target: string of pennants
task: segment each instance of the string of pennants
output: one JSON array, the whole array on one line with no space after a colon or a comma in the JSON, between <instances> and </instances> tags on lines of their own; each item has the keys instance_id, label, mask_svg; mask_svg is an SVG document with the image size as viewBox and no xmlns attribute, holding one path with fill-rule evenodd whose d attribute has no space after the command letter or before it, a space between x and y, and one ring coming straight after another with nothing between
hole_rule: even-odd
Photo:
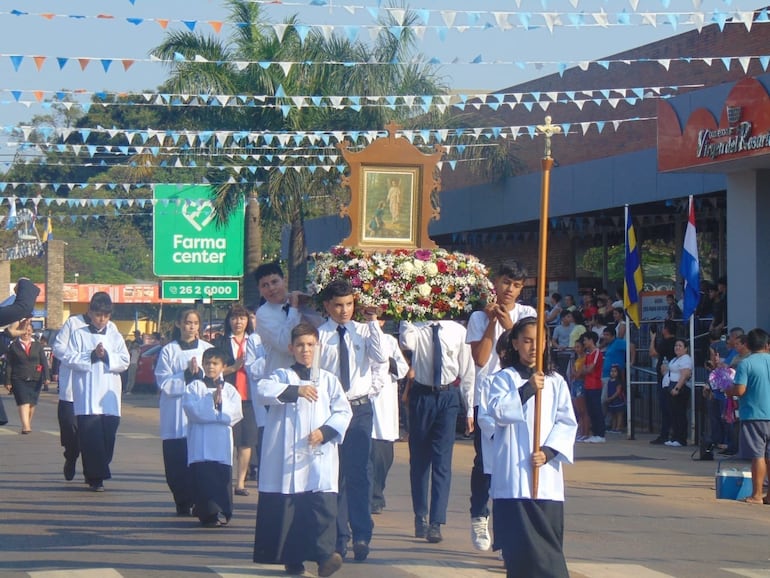
<instances>
[{"instance_id":1,"label":"string of pennants","mask_svg":"<svg viewBox=\"0 0 770 578\"><path fill-rule=\"evenodd\" d=\"M729 22L744 25L749 31L753 24L769 22L766 8L755 15L754 10L716 10L710 11L692 10L638 11L639 0L629 0L630 11L608 12L604 10L575 12L502 10L496 11L415 8L407 10L403 8L372 6L342 5L325 0L312 0L307 4L279 2L283 7L296 6L323 6L345 10L352 15L366 13L376 22L387 16L395 23L391 25L375 24L370 25L332 24L269 24L280 42L288 27L296 28L302 42L313 29L328 38L336 31L341 31L352 43L366 32L372 39L385 30L397 35L407 28L421 40L427 31L433 31L442 42L450 31L461 33L477 30L484 31L490 30L507 31L519 29L528 30L546 28L551 32L560 27L581 28L585 27L648 26L669 25L675 30L680 26L695 26L699 30L706 24L718 24L722 30ZM165 30L171 24L180 25L192 32L206 24L218 35L225 24L223 20L143 17L118 17L105 13L89 15L42 12L37 13L15 9L8 11L0 11L0 16L39 17L48 20L63 18L73 20L124 21L129 25L156 24ZM407 14L413 14L421 22L407 25ZM246 27L248 23L238 22L235 27ZM667 8L670 2L661 0L661 5ZM572 0L573 5L576 9L580 0ZM723 0L729 8L730 0ZM275 4L274 0L263 4Z\"/></svg>"},{"instance_id":2,"label":"string of pennants","mask_svg":"<svg viewBox=\"0 0 770 578\"><path fill-rule=\"evenodd\" d=\"M28 107L36 103L50 109L55 103L69 109L77 107L88 113L92 107L155 106L213 107L234 108L252 107L259 108L280 109L286 115L291 109L314 108L351 109L357 111L365 107L380 107L394 110L401 107L422 108L426 113L434 106L443 113L448 107L464 110L468 108L479 110L484 107L496 110L503 106L513 110L520 105L531 111L536 105L544 111L552 104L574 104L580 111L589 101L599 106L605 101L614 108L621 102L626 102L632 106L645 99L667 98L682 89L703 88L702 84L692 84L644 87L622 87L586 90L480 93L474 94L460 94L379 96L286 96L283 86L279 85L274 96L217 94L217 95L161 93L143 93L139 95L121 93L56 90L58 91L0 89L0 93L8 93L13 101L0 100L0 104L18 103ZM86 96L100 101L81 102L73 99ZM765 69L770 61L770 56L759 58ZM119 99L131 96L142 98L144 102ZM729 62L724 65L729 69Z\"/></svg>"},{"instance_id":3,"label":"string of pennants","mask_svg":"<svg viewBox=\"0 0 770 578\"><path fill-rule=\"evenodd\" d=\"M300 61L244 60L211 60L199 55L189 58L180 53L175 53L174 59L163 59L153 55L148 59L124 58L46 56L48 55L24 55L0 53L0 58L8 58L13 68L17 73L25 61L31 61L38 72L42 71L47 61L55 59L60 71L72 60L77 60L81 71L85 71L92 62L98 62L107 74L115 62L121 63L125 72L137 63L160 63L166 66L182 63L199 63L232 66L241 72L250 66L257 66L265 70L273 66L279 66L287 76L295 65L313 65L317 64L342 66L346 68L360 66L388 66L393 64L416 65L494 65L516 66L522 70L533 66L537 71L548 66L556 66L561 75L569 68L576 66L585 71L593 63L608 69L611 64L657 63L668 70L672 62L690 63L699 61L711 66L715 61L722 62L729 70L729 65L734 61L740 64L746 72L752 59L758 59L766 71L770 57L766 55L747 55L724 57L686 57L664 58L614 59L567 61L537 60L484 60L481 54L469 59L453 58L449 60L443 60L436 57L426 58L413 58L406 61L393 60L389 62L304 60Z\"/></svg>"}]
</instances>

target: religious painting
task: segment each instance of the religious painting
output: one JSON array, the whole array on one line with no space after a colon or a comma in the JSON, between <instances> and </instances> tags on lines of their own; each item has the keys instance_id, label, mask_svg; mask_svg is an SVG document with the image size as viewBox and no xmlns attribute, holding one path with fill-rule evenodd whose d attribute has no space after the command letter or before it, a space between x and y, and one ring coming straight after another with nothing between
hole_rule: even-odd
<instances>
[{"instance_id":1,"label":"religious painting","mask_svg":"<svg viewBox=\"0 0 770 578\"><path fill-rule=\"evenodd\" d=\"M417 185L420 181L419 167L369 167L363 166L361 220L363 224L363 233L361 239L362 245L373 244L379 246L417 246L417 226L419 222Z\"/></svg>"}]
</instances>

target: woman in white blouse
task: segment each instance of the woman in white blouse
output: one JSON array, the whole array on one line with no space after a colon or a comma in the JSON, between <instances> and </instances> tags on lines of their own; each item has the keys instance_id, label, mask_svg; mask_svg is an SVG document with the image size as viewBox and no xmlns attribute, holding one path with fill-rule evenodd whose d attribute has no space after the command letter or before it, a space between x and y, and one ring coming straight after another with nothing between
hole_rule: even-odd
<instances>
[{"instance_id":1,"label":"woman in white blouse","mask_svg":"<svg viewBox=\"0 0 770 578\"><path fill-rule=\"evenodd\" d=\"M671 396L672 430L672 440L665 444L674 447L682 447L687 445L688 424L687 413L691 392L688 385L693 369L693 361L688 352L688 345L684 339L676 339L674 348L675 356L668 364L661 365L661 372L663 376L663 387L668 388Z\"/></svg>"}]
</instances>

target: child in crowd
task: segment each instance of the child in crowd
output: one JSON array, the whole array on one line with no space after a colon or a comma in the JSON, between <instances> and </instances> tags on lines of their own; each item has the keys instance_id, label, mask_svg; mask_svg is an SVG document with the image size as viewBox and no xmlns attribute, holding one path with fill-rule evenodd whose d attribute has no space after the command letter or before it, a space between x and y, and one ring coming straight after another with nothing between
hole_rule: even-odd
<instances>
[{"instance_id":1,"label":"child in crowd","mask_svg":"<svg viewBox=\"0 0 770 578\"><path fill-rule=\"evenodd\" d=\"M611 368L607 388L608 395L607 400L607 406L611 416L611 425L610 432L615 433L621 433L623 429L624 425L626 410L626 398L625 385L622 371L618 364L613 364Z\"/></svg>"},{"instance_id":2,"label":"child in crowd","mask_svg":"<svg viewBox=\"0 0 770 578\"><path fill-rule=\"evenodd\" d=\"M318 575L324 577L332 575L342 566L343 558L335 551L339 468L339 447L346 432L352 412L340 382L335 375L314 365L318 343L318 332L311 324L303 322L292 328L290 350L296 362L289 368L277 369L266 379L260 380L252 394L257 403L269 406L263 440L259 481L260 497L258 505L254 547L254 561L260 563L283 563L288 574L299 575L304 573L304 560L315 560L318 564Z\"/></svg>"},{"instance_id":3,"label":"child in crowd","mask_svg":"<svg viewBox=\"0 0 770 578\"><path fill-rule=\"evenodd\" d=\"M160 434L163 445L164 466L167 483L172 492L176 506L177 515L190 516L193 504L193 491L188 462L187 433L187 420L182 407L182 397L189 382L194 378L203 379L203 373L198 364L204 351L213 345L199 338L201 320L199 312L192 308L184 308L178 314L172 336L173 340L161 349L155 371L156 380L160 393L159 401L160 417Z\"/></svg>"},{"instance_id":4,"label":"child in crowd","mask_svg":"<svg viewBox=\"0 0 770 578\"><path fill-rule=\"evenodd\" d=\"M188 459L192 481L194 506L193 511L204 527L217 527L226 525L232 516L232 464L234 447L232 427L243 419L241 398L234 386L224 380L223 374L228 356L223 350L214 347L204 350L202 360L204 379L194 378L186 387L182 399L182 406L188 421L187 441Z\"/></svg>"}]
</instances>

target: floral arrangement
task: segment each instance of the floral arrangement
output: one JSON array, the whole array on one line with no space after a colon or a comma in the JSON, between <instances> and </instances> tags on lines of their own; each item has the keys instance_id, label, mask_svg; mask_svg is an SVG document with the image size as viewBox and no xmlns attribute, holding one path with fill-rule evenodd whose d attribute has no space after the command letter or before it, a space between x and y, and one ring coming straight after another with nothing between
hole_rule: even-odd
<instances>
[{"instance_id":1,"label":"floral arrangement","mask_svg":"<svg viewBox=\"0 0 770 578\"><path fill-rule=\"evenodd\" d=\"M475 257L441 249L427 250L421 249L415 250L397 249L384 252L365 253L361 250L338 246L328 252L312 254L308 290L318 296L328 283L338 278L347 279L354 288L359 306L380 308L383 318L414 321L437 319L458 319L467 317L472 311L482 308L493 298L494 289L488 277L487 268Z\"/></svg>"},{"instance_id":2,"label":"floral arrangement","mask_svg":"<svg viewBox=\"0 0 770 578\"><path fill-rule=\"evenodd\" d=\"M718 367L709 373L709 382L714 390L724 391L734 385L735 369L731 367L721 366L723 367Z\"/></svg>"}]
</instances>

